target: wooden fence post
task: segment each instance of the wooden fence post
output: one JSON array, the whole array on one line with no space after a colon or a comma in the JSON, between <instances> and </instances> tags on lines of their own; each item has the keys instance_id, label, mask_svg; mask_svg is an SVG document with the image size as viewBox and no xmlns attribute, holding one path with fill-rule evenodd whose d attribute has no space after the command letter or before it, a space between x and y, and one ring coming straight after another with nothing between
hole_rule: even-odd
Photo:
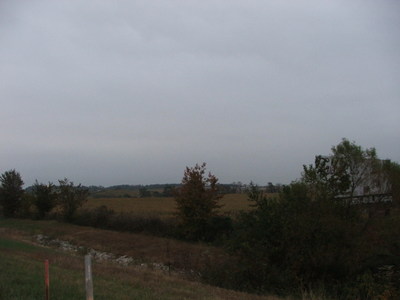
<instances>
[{"instance_id":1,"label":"wooden fence post","mask_svg":"<svg viewBox=\"0 0 400 300\"><path fill-rule=\"evenodd\" d=\"M85 258L85 276L86 294L86 300L93 300L93 283L92 272L91 261L91 257L90 255L86 255Z\"/></svg>"},{"instance_id":2,"label":"wooden fence post","mask_svg":"<svg viewBox=\"0 0 400 300\"><path fill-rule=\"evenodd\" d=\"M46 259L44 263L45 267L45 300L49 300L49 261Z\"/></svg>"}]
</instances>

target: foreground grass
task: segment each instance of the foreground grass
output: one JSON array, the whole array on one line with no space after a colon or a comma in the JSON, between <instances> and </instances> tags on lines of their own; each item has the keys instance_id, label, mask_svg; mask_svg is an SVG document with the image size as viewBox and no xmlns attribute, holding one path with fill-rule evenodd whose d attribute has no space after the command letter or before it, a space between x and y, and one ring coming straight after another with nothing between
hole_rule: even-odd
<instances>
[{"instance_id":1,"label":"foreground grass","mask_svg":"<svg viewBox=\"0 0 400 300\"><path fill-rule=\"evenodd\" d=\"M0 299L43 299L44 295L44 271L42 258L43 254L40 253L40 249L32 249L31 245L26 246L24 243L1 239L0 242L0 270ZM84 299L85 295L84 285L83 264L79 268L79 264L83 260L78 258L68 258L61 254L47 253L47 256L52 257L50 271L51 277L50 294L52 299ZM95 279L94 290L95 299L157 299L158 295L150 289L139 285L132 285L129 281L125 280L116 281L115 278L101 272ZM16 245L15 249L20 249L24 247L30 249L31 256L19 251L15 251L10 252L6 250L10 244ZM165 299L169 299L168 295Z\"/></svg>"},{"instance_id":2,"label":"foreground grass","mask_svg":"<svg viewBox=\"0 0 400 300\"><path fill-rule=\"evenodd\" d=\"M131 248L143 248L140 253L138 249L130 251L129 255L142 255L142 259L162 259L157 256L158 243L164 243L165 239L148 239L144 237L136 246L134 242L140 239L139 235L121 234L49 221L41 221L15 220L0 220L0 299L44 299L44 270L43 261L49 258L51 275L50 294L52 299L84 299L85 295L84 286L84 273L83 256L68 254L55 249L39 247L31 242L31 234L43 233L51 236L80 242L86 241L86 246L122 253ZM159 271L141 269L136 266L123 267L110 263L93 262L94 284L94 299L101 299L280 299L273 297L264 297L217 288L184 279L177 276L170 276ZM171 246L171 251L182 251L188 253L194 253L197 245L177 244Z\"/></svg>"}]
</instances>

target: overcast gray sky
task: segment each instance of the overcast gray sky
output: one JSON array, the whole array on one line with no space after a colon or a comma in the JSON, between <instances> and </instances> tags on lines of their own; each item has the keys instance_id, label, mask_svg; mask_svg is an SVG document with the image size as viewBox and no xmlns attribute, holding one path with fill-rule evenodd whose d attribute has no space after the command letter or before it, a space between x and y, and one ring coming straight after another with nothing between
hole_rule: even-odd
<instances>
[{"instance_id":1,"label":"overcast gray sky","mask_svg":"<svg viewBox=\"0 0 400 300\"><path fill-rule=\"evenodd\" d=\"M271 1L201 0L102 1L98 0L0 0L0 140L0 172L16 168L28 186L35 181L48 182L67 177L76 183L102 185L180 182L185 167L206 161L207 168L223 182L287 183L299 177L303 164L311 163L316 154L326 154L345 137L364 147L376 147L379 157L400 162L400 1L336 0Z\"/></svg>"}]
</instances>

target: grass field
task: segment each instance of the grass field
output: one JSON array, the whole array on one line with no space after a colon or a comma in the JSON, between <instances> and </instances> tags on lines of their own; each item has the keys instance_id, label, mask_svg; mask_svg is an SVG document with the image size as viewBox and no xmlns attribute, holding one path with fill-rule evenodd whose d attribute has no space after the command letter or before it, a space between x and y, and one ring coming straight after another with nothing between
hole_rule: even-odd
<instances>
[{"instance_id":1,"label":"grass field","mask_svg":"<svg viewBox=\"0 0 400 300\"><path fill-rule=\"evenodd\" d=\"M35 300L44 298L44 260L49 258L50 266L50 293L51 299L67 300L72 299L85 299L83 254L69 254L56 249L38 246L32 242L32 235L40 233L49 236L100 250L132 256L149 261L164 262L165 259L184 261L195 257L197 253L213 253L217 256L218 251L205 245L197 245L177 241L126 233L120 233L78 226L50 221L8 220L0 219L0 299L14 300L25 299ZM274 297L264 297L217 288L188 280L177 275L169 275L156 270L138 269L136 265L125 267L106 262L102 263L95 261L93 265L94 287L94 299L234 299L281 299ZM165 245L168 245L170 255L166 257Z\"/></svg>"},{"instance_id":2,"label":"grass field","mask_svg":"<svg viewBox=\"0 0 400 300\"><path fill-rule=\"evenodd\" d=\"M48 257L51 265L50 270L51 281L50 288L51 299L85 299L83 261L81 257L70 256L54 251L44 251L38 247L8 239L0 239L0 251L2 255L0 259L0 267L2 271L0 275L0 299L43 299L44 294L43 271L43 260ZM193 292L193 288L190 284L178 286L176 282L163 282L154 274L144 271L139 274L137 271L123 269L116 266L95 265L93 270L94 276L94 299L172 299L190 297L196 297ZM206 299L208 293L199 291ZM20 248L27 248L23 252ZM158 284L154 283L156 279Z\"/></svg>"},{"instance_id":3,"label":"grass field","mask_svg":"<svg viewBox=\"0 0 400 300\"><path fill-rule=\"evenodd\" d=\"M173 216L176 211L175 201L173 197L147 197L143 198L90 198L83 208L92 209L96 207L104 205L117 212L124 212L141 215L167 217ZM222 198L220 202L223 206L220 211L225 214L233 214L238 212L241 210L246 210L250 209L250 203L247 199L247 194L227 194Z\"/></svg>"}]
</instances>

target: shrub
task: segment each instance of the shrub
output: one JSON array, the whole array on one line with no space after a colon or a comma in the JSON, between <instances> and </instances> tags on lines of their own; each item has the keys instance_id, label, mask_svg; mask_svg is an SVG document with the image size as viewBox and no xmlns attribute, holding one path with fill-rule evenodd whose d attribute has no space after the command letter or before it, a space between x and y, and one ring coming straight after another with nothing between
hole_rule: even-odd
<instances>
[{"instance_id":1,"label":"shrub","mask_svg":"<svg viewBox=\"0 0 400 300\"><path fill-rule=\"evenodd\" d=\"M77 212L75 218L74 223L85 226L90 226L98 228L102 228L105 229L110 228L110 222L114 214L113 210L109 209L104 205L103 205L88 211L87 209Z\"/></svg>"},{"instance_id":2,"label":"shrub","mask_svg":"<svg viewBox=\"0 0 400 300\"><path fill-rule=\"evenodd\" d=\"M86 226L90 226L98 228L137 233L146 233L158 236L177 236L175 223L171 220L162 220L161 218L148 216L146 217L138 216L128 213L117 213L103 205L94 209L90 210L87 209L78 211L72 221L76 224Z\"/></svg>"},{"instance_id":3,"label":"shrub","mask_svg":"<svg viewBox=\"0 0 400 300\"><path fill-rule=\"evenodd\" d=\"M174 223L170 220L163 220L159 217L145 216L147 217L137 216L126 213L122 213L116 214L110 219L109 225L109 229L138 233L145 233L154 235L159 236L174 236L176 231L176 227Z\"/></svg>"}]
</instances>

